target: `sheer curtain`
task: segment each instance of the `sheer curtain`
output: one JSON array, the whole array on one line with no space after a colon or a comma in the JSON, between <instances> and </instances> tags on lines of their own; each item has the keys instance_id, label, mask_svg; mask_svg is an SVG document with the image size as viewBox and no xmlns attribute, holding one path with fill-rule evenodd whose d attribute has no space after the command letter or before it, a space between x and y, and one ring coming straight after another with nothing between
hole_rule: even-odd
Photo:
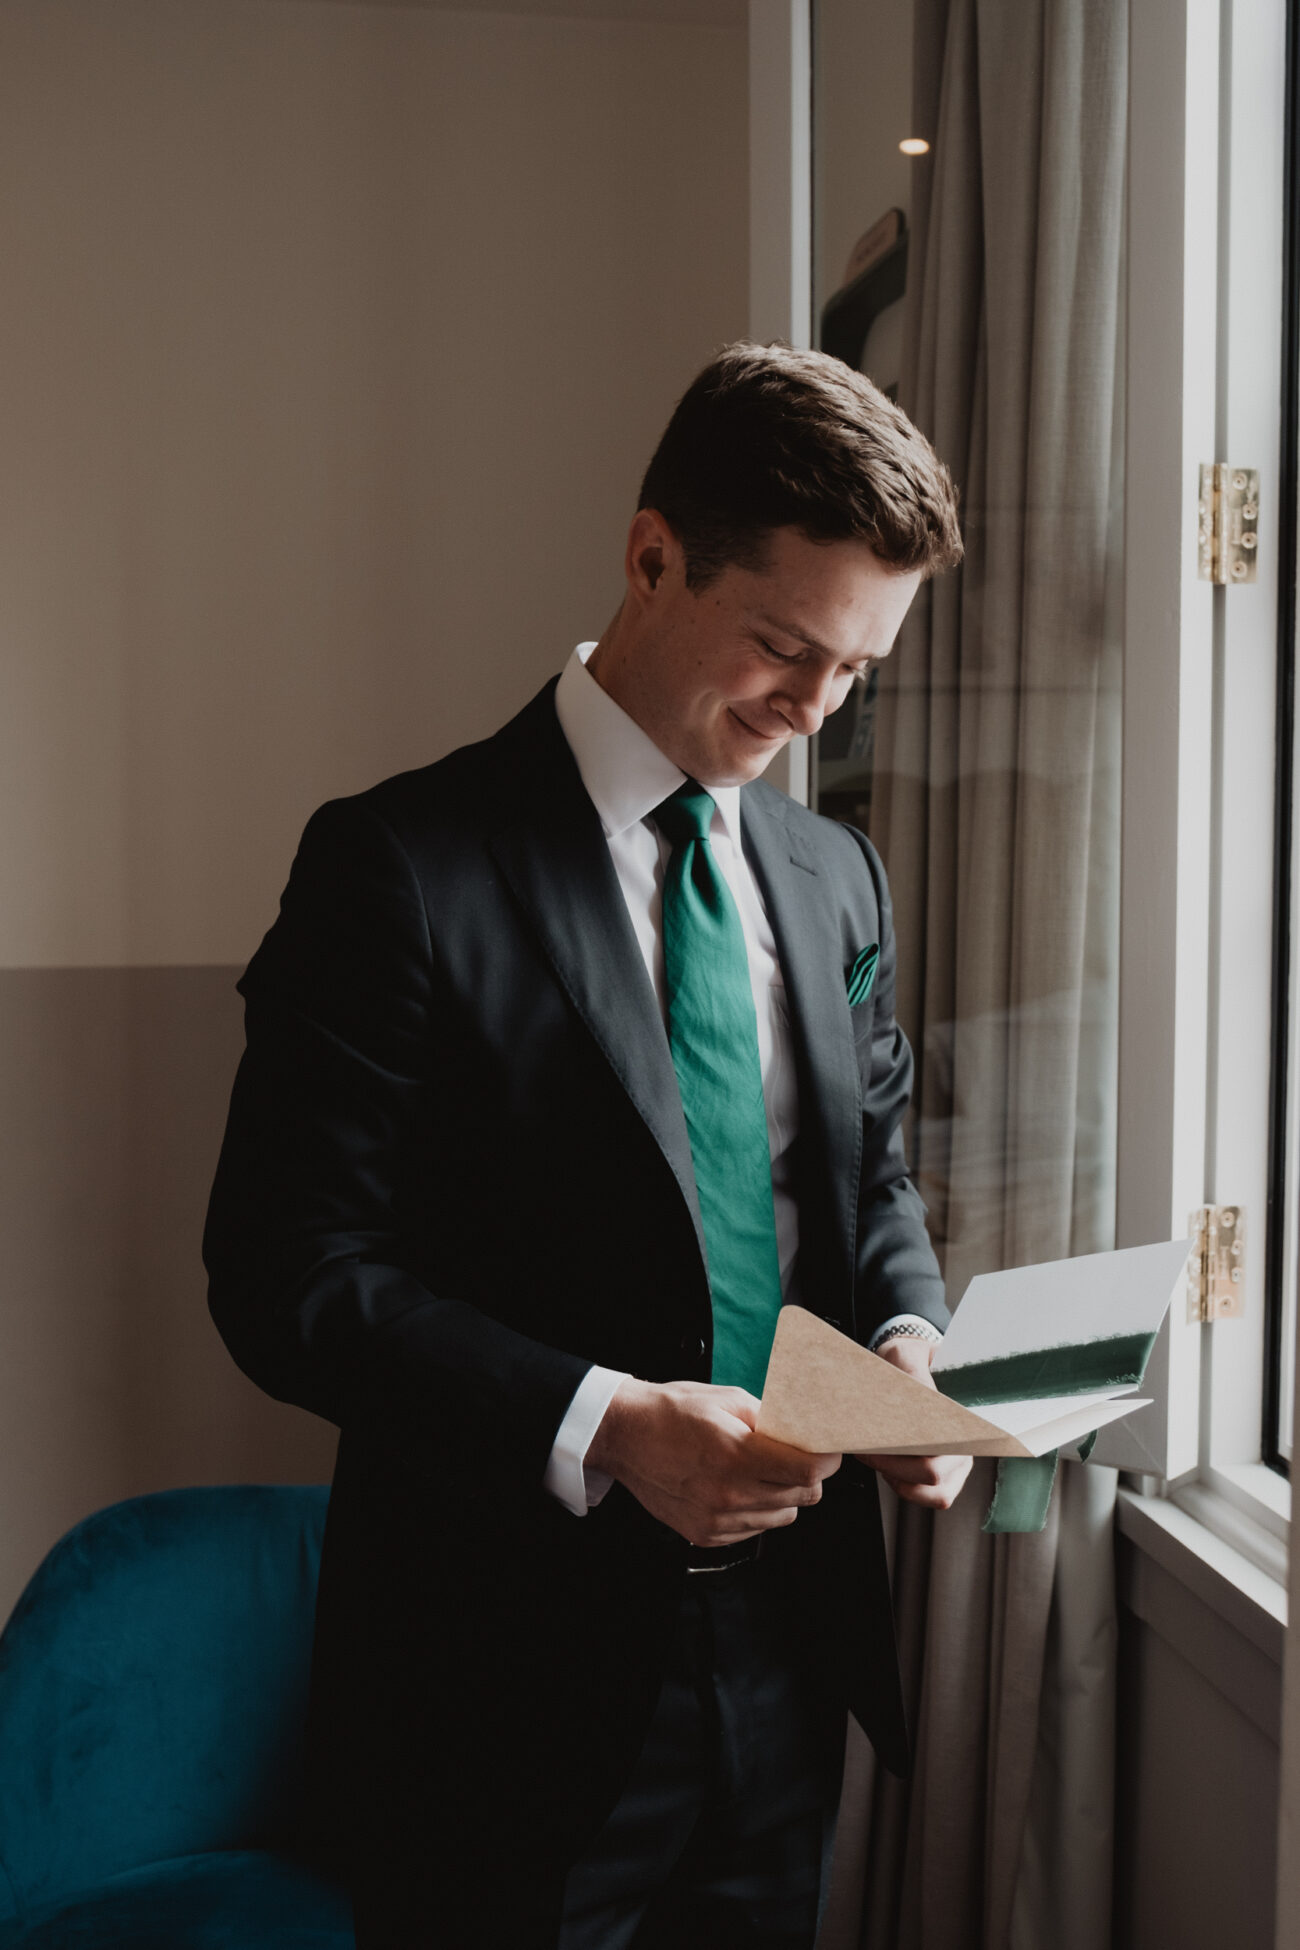
<instances>
[{"instance_id":1,"label":"sheer curtain","mask_svg":"<svg viewBox=\"0 0 1300 1950\"><path fill-rule=\"evenodd\" d=\"M967 555L962 571L925 591L879 681L870 826L890 874L899 938L899 1014L918 1058L912 1153L952 1300L978 1271L1104 1249L1113 1243L1120 748L1120 533L1127 0L917 0L915 121L934 146L914 201L902 400L953 469L962 491ZM1110 1530L1114 1473L1067 1464L1040 1536L984 1536L990 1465L980 1464L958 1507L935 1521L908 1507L897 1513L894 1583L918 1750L910 1784L877 1775L859 1748L847 1783L837 1887L821 1942L870 1950L1104 1950L1109 1943L1114 1636Z\"/></svg>"}]
</instances>

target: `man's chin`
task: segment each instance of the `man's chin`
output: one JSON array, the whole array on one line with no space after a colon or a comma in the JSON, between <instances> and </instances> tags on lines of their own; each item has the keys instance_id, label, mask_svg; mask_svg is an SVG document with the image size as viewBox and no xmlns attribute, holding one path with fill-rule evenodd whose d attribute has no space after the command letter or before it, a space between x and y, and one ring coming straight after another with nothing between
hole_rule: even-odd
<instances>
[{"instance_id":1,"label":"man's chin","mask_svg":"<svg viewBox=\"0 0 1300 1950\"><path fill-rule=\"evenodd\" d=\"M723 762L730 767L733 775L717 782L741 785L759 777L773 760L790 742L791 733L787 731L777 736L770 737L755 730L733 711L728 712L739 738L732 745Z\"/></svg>"}]
</instances>

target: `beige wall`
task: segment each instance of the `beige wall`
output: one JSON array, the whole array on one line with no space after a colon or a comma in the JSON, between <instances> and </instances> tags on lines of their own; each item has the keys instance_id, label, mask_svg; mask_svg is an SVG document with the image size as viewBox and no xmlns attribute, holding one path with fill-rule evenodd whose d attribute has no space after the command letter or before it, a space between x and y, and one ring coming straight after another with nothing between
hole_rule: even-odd
<instances>
[{"instance_id":1,"label":"beige wall","mask_svg":"<svg viewBox=\"0 0 1300 1950\"><path fill-rule=\"evenodd\" d=\"M234 1371L206 1319L198 1233L240 1034L233 977L270 921L302 823L315 804L486 733L523 702L618 602L623 534L643 465L673 400L714 346L746 329L746 37L733 9L610 1L617 18L561 18L271 0L10 0L0 11L0 1036L0 1237L4 1245L0 1341L0 1616L52 1538L91 1507L168 1482L325 1475L330 1431L264 1400Z\"/></svg>"},{"instance_id":2,"label":"beige wall","mask_svg":"<svg viewBox=\"0 0 1300 1950\"><path fill-rule=\"evenodd\" d=\"M737 28L231 0L9 0L0 15L0 371L4 707L0 719L0 965L240 962L263 931L302 821L320 800L483 735L531 694L581 634L600 630L619 595L622 538L643 464L672 401L715 344L745 329L746 276L745 41Z\"/></svg>"},{"instance_id":3,"label":"beige wall","mask_svg":"<svg viewBox=\"0 0 1300 1950\"><path fill-rule=\"evenodd\" d=\"M0 970L0 1216L4 1278L0 1325L0 1470L5 1521L0 1529L0 1620L5 1616L26 1577L55 1538L90 1510L143 1491L190 1482L327 1480L332 1464L334 1431L318 1419L273 1402L244 1379L226 1354L207 1317L197 1245L241 1033L232 968Z\"/></svg>"}]
</instances>

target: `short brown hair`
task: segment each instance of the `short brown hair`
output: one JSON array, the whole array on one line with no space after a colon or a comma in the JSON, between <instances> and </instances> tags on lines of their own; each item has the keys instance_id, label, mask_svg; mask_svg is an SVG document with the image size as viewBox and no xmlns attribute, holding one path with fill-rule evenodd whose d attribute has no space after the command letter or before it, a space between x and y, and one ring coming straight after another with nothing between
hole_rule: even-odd
<instances>
[{"instance_id":1,"label":"short brown hair","mask_svg":"<svg viewBox=\"0 0 1300 1950\"><path fill-rule=\"evenodd\" d=\"M760 570L766 558L767 536L778 527L797 527L812 541L864 540L881 560L899 572L920 569L925 576L956 565L962 557L955 485L926 439L872 381L827 354L742 341L726 346L702 371L679 402L644 477L637 507L657 509L683 543L687 586L699 592L730 565Z\"/></svg>"}]
</instances>

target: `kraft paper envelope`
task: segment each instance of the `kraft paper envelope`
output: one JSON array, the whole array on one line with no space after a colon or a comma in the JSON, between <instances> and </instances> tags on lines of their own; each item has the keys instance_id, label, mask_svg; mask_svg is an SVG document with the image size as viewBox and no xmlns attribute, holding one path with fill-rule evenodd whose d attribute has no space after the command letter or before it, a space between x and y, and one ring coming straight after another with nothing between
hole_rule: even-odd
<instances>
[{"instance_id":1,"label":"kraft paper envelope","mask_svg":"<svg viewBox=\"0 0 1300 1950\"><path fill-rule=\"evenodd\" d=\"M799 1307L781 1309L758 1421L760 1431L807 1451L869 1454L1043 1456L1149 1404L1134 1396L1147 1355L1185 1269L1188 1241L1173 1241L980 1276L970 1283L932 1367L942 1394L913 1379ZM1035 1392L1055 1381L1055 1392Z\"/></svg>"},{"instance_id":2,"label":"kraft paper envelope","mask_svg":"<svg viewBox=\"0 0 1300 1950\"><path fill-rule=\"evenodd\" d=\"M987 1417L965 1408L864 1349L814 1315L792 1304L781 1309L756 1426L771 1438L809 1452L914 1455L1038 1456L1144 1404L1126 1396L1090 1395L997 1405Z\"/></svg>"}]
</instances>

